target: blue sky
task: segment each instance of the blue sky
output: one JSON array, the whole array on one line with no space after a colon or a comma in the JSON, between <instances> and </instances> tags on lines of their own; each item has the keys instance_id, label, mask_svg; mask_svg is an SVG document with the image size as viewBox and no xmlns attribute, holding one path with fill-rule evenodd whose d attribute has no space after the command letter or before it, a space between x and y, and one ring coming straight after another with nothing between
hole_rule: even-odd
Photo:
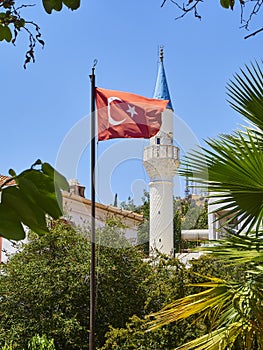
<instances>
[{"instance_id":1,"label":"blue sky","mask_svg":"<svg viewBox=\"0 0 263 350\"><path fill-rule=\"evenodd\" d=\"M175 21L176 7L170 3L161 8L162 1L126 1L116 0L86 1L82 0L81 8L73 13L65 8L61 13L46 14L40 4L25 10L23 14L39 23L45 44L43 51L39 46L36 51L36 63L28 65L27 70L23 69L24 54L27 48L27 42L24 33L18 39L16 47L4 43L0 43L1 105L1 158L0 173L6 175L10 166L19 172L28 167L38 158L58 166L67 177L77 177L81 183L87 187L85 196L89 197L89 135L90 89L89 76L94 58L98 59L96 70L97 85L106 88L127 91L151 97L153 93L156 78L159 46L164 45L164 61L168 83L174 109L178 119L200 144L203 139L234 130L242 120L226 103L226 84L235 72L249 63L262 58L263 33L244 41L246 31L240 29L239 11L228 11L221 8L218 1L201 4L202 21L197 20L190 14L181 20ZM101 142L98 148L99 180L97 197L100 202L109 203L113 201L113 195L117 192L120 200L125 200L129 196L134 197L136 201L141 197L142 189L146 187L148 179L141 162L142 150L147 141L139 140ZM68 152L69 159L74 158L74 170L71 166L71 159L67 165L57 164L62 150ZM65 149L65 138L73 135L72 150ZM175 193L182 193L182 187L176 179ZM77 147L79 141L82 146Z\"/></svg>"}]
</instances>

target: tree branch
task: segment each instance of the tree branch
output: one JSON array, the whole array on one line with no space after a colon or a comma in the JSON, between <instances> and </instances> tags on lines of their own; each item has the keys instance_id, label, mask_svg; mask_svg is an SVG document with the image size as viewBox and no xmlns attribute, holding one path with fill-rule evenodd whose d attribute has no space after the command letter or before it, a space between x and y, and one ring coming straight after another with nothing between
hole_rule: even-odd
<instances>
[{"instance_id":1,"label":"tree branch","mask_svg":"<svg viewBox=\"0 0 263 350\"><path fill-rule=\"evenodd\" d=\"M255 15L259 14L263 7L263 0L239 0L238 3L240 4L241 8L240 14L241 26L240 28L246 29L248 30L250 25L253 20ZM192 12L196 18L201 19L201 14L200 16L198 7L200 2L204 2L204 0L185 0L188 2L184 3L184 0L171 0L169 1L178 8L179 12L178 16L175 18L176 20L184 17L188 13ZM234 6L234 0L229 0L229 4L226 0L226 4L221 4L224 8L233 10ZM246 39L259 33L263 30L261 28L248 35L244 37ZM167 0L162 0L161 8L166 4L167 4ZM246 14L246 19L245 17Z\"/></svg>"},{"instance_id":2,"label":"tree branch","mask_svg":"<svg viewBox=\"0 0 263 350\"><path fill-rule=\"evenodd\" d=\"M263 27L250 34L244 37L244 39L247 39L253 36L254 36L260 32L263 31Z\"/></svg>"}]
</instances>

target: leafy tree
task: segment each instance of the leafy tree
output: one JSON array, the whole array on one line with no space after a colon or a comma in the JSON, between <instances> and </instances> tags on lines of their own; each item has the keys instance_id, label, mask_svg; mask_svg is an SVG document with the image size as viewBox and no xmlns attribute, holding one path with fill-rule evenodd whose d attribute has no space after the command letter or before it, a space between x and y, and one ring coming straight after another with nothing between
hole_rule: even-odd
<instances>
[{"instance_id":1,"label":"leafy tree","mask_svg":"<svg viewBox=\"0 0 263 350\"><path fill-rule=\"evenodd\" d=\"M206 200L204 203L203 209L202 207L201 210L199 213L197 221L194 227L196 229L207 229L208 227L208 204Z\"/></svg>"},{"instance_id":2,"label":"leafy tree","mask_svg":"<svg viewBox=\"0 0 263 350\"><path fill-rule=\"evenodd\" d=\"M136 205L131 197L128 197L128 200L120 203L120 206L122 209L132 211L143 215L145 217L143 218L149 219L149 211L150 199L149 194L145 189L144 192L142 199L141 197L142 204L138 205Z\"/></svg>"},{"instance_id":3,"label":"leafy tree","mask_svg":"<svg viewBox=\"0 0 263 350\"><path fill-rule=\"evenodd\" d=\"M26 348L29 340L37 334L45 334L47 339L53 339L56 350L88 349L89 287L89 260L90 256L89 233L77 232L63 220L54 223L51 232L41 236L31 233L28 244L24 245L21 252L12 256L6 264L2 264L0 278L0 347L12 343L12 350ZM197 282L188 269L176 259L159 256L154 260L144 261L144 255L135 247L131 247L119 229L115 227L106 227L97 231L97 238L100 244L97 248L97 262L96 333L97 347L110 350L114 343L114 349L160 349L172 349L175 343L179 344L204 334L208 327L203 319L198 318L195 323L184 321L180 325L175 324L164 326L160 331L144 333L148 326L144 316L149 313L155 312L174 299L183 297L195 289L187 284ZM204 261L194 263L194 271L199 270L208 275L212 275L216 269L220 271L221 267L207 257ZM104 346L104 334L111 328ZM224 276L231 275L223 271Z\"/></svg>"},{"instance_id":4,"label":"leafy tree","mask_svg":"<svg viewBox=\"0 0 263 350\"><path fill-rule=\"evenodd\" d=\"M146 255L149 255L149 222L150 200L149 193L145 190L144 189L144 194L142 198L141 197L142 203L141 205L135 205L133 200L129 196L127 202L124 201L120 203L120 207L123 209L132 211L143 215L144 219L144 222L139 225L138 230L138 245L142 247Z\"/></svg>"},{"instance_id":5,"label":"leafy tree","mask_svg":"<svg viewBox=\"0 0 263 350\"><path fill-rule=\"evenodd\" d=\"M55 348L53 338L52 340L46 339L48 338L44 335L42 336L36 335L32 337L28 343L28 349L31 350L56 350Z\"/></svg>"},{"instance_id":6,"label":"leafy tree","mask_svg":"<svg viewBox=\"0 0 263 350\"><path fill-rule=\"evenodd\" d=\"M175 210L174 219L174 233L175 251L180 252L184 249L195 248L200 243L197 241L192 241L182 240L181 234L181 230L200 229L208 229L208 216L207 201L202 200L201 204L197 204L195 199L187 198L182 199L177 197L174 202L174 212Z\"/></svg>"},{"instance_id":7,"label":"leafy tree","mask_svg":"<svg viewBox=\"0 0 263 350\"><path fill-rule=\"evenodd\" d=\"M230 105L248 119L251 124L244 130L238 131L231 135L224 135L216 140L211 140L207 142L210 148L195 152L188 157L187 167L191 166L190 173L186 168L183 173L189 175L194 181L207 186L211 197L218 205L217 213L220 220L225 219L226 225L235 218L237 224L236 229L228 230L228 237L223 241L219 241L216 245L209 247L209 251L224 264L229 265L234 269L242 266L242 274L236 278L223 275L219 277L210 276L208 281L195 284L203 290L177 300L154 315L155 319L151 324L153 329L177 321L182 320L197 314L202 314L210 321L210 328L207 333L177 348L181 350L197 350L238 349L242 350L263 349L262 283L263 279L263 233L262 229L263 209L263 179L262 175L263 159L262 147L263 133L263 71L257 63L238 73L228 86L228 94L230 98Z\"/></svg>"},{"instance_id":8,"label":"leafy tree","mask_svg":"<svg viewBox=\"0 0 263 350\"><path fill-rule=\"evenodd\" d=\"M130 321L126 326L126 328L118 329L112 328L110 332L107 335L107 339L104 346L99 350L108 350L112 349L119 350L157 350L167 350L174 349L174 344L180 344L183 339L188 339L195 335L200 334L198 328L185 323L180 327L168 325L154 332L147 332L147 322L143 319L136 316L133 316Z\"/></svg>"},{"instance_id":9,"label":"leafy tree","mask_svg":"<svg viewBox=\"0 0 263 350\"><path fill-rule=\"evenodd\" d=\"M196 200L186 198L188 199L177 199L175 203L175 208L180 212L182 228L187 230L192 229L203 229L208 228L208 217L207 202L203 200L201 204L197 204Z\"/></svg>"},{"instance_id":10,"label":"leafy tree","mask_svg":"<svg viewBox=\"0 0 263 350\"><path fill-rule=\"evenodd\" d=\"M138 235L138 245L141 246L147 256L149 255L149 229L150 229L149 225L150 205L150 198L149 193L145 190L144 189L144 194L142 198L142 205L138 207L138 212L143 215L144 219L144 222L139 225L137 233Z\"/></svg>"},{"instance_id":11,"label":"leafy tree","mask_svg":"<svg viewBox=\"0 0 263 350\"><path fill-rule=\"evenodd\" d=\"M0 324L0 340L13 341L13 349L26 347L28 341L36 334L46 334L49 338L53 338L57 349L73 347L73 349L80 345L86 334L87 313L89 300L87 283L89 279L89 253L86 238L75 233L70 226L59 224L54 227L51 232L39 237L34 234L29 243L24 246L22 252L14 255L8 263L2 265L1 269L0 284L1 305L0 310L1 317Z\"/></svg>"},{"instance_id":12,"label":"leafy tree","mask_svg":"<svg viewBox=\"0 0 263 350\"><path fill-rule=\"evenodd\" d=\"M185 322L181 327L175 326L174 325L165 327L158 331L153 333L146 333L147 329L147 321L141 317L150 312L156 311L161 307L175 298L186 294L187 289L186 284L188 280L188 272L184 265L180 263L176 258L169 259L163 256L159 256L151 265L151 270L147 279L143 282L147 287L148 295L144 302L144 315L135 314L127 323L125 328L121 328L111 327L110 331L107 335L107 340L101 350L112 349L120 350L133 349L139 349L143 350L150 349L156 350L167 349L172 349L175 343L182 343L182 339L188 339L194 333L198 332L197 328L195 329Z\"/></svg>"},{"instance_id":13,"label":"leafy tree","mask_svg":"<svg viewBox=\"0 0 263 350\"><path fill-rule=\"evenodd\" d=\"M95 324L97 343L101 346L104 342L104 336L110 325L114 327L123 327L130 317L135 314L141 316L144 312L144 303L148 296L144 283L150 274L151 268L147 262L143 260L144 254L135 247L130 245L123 235L115 228L104 228L101 233L104 239L100 239L101 245L98 249L97 255L98 257L97 276L97 301L96 326Z\"/></svg>"},{"instance_id":14,"label":"leafy tree","mask_svg":"<svg viewBox=\"0 0 263 350\"><path fill-rule=\"evenodd\" d=\"M155 276L149 275L149 282L156 287L149 289L149 297L146 301L145 307L145 311L149 313L153 313L161 307L171 303L174 298L181 298L190 294L200 292L200 287L191 285L203 282L207 282L208 278L200 277L199 272L207 276L223 276L230 278L233 274L233 269L219 263L218 260L209 256L204 256L197 260L192 260L190 268L188 269L176 259L169 259L164 257L158 258L159 262L154 266ZM127 323L125 328L115 328L111 327L110 331L106 334L107 339L101 350L107 350L111 349L120 350L136 349L145 350L151 349L156 350L168 350L180 345L189 340L205 334L211 328L211 323L205 318L198 316L192 316L190 320L185 320L178 323L174 323L163 326L149 333L149 317L143 318L134 315ZM242 274L237 274L237 278L241 278Z\"/></svg>"},{"instance_id":15,"label":"leafy tree","mask_svg":"<svg viewBox=\"0 0 263 350\"><path fill-rule=\"evenodd\" d=\"M120 207L125 210L131 211L136 212L134 211L138 212L139 209L138 206L135 205L133 199L129 196L126 203L125 201L124 201L120 203Z\"/></svg>"},{"instance_id":16,"label":"leafy tree","mask_svg":"<svg viewBox=\"0 0 263 350\"><path fill-rule=\"evenodd\" d=\"M41 335L36 334L29 340L27 348L29 350L56 350L54 344L54 340L52 339L46 339L48 338L44 335L40 336ZM13 344L12 340L11 343L7 344L6 342L2 348L1 346L1 350L14 350Z\"/></svg>"},{"instance_id":17,"label":"leafy tree","mask_svg":"<svg viewBox=\"0 0 263 350\"><path fill-rule=\"evenodd\" d=\"M57 350L67 350L88 349L89 307L90 245L88 241L89 233L77 232L68 224L63 221L54 223L50 232L40 236L33 234L29 237L29 243L24 245L22 251L12 256L6 264L2 264L0 278L0 349L4 342L12 343L14 349L26 348L28 341L36 334L45 334L48 339L54 339L54 343ZM147 262L143 261L143 254L135 247L131 247L119 229L115 227L106 227L97 231L97 236L100 243L97 247L97 263L96 274L97 278L96 317L96 335L97 345L102 345L104 341L104 336L110 324L114 327L124 327L129 317L136 313L141 317L144 313L144 303L148 296L145 280L149 278L151 267Z\"/></svg>"},{"instance_id":18,"label":"leafy tree","mask_svg":"<svg viewBox=\"0 0 263 350\"><path fill-rule=\"evenodd\" d=\"M181 234L182 224L182 220L180 210L176 209L175 208L174 217L174 242L175 252L181 252L182 248L182 239Z\"/></svg>"}]
</instances>

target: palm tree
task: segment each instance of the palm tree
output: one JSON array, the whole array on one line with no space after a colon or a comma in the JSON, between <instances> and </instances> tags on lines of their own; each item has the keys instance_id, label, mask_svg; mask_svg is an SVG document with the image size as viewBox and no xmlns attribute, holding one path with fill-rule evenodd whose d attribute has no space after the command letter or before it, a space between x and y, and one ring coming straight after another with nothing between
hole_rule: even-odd
<instances>
[{"instance_id":1,"label":"palm tree","mask_svg":"<svg viewBox=\"0 0 263 350\"><path fill-rule=\"evenodd\" d=\"M201 292L178 300L152 316L155 318L149 321L150 329L154 329L163 325L186 318L193 315L203 315L209 318L211 326L210 332L176 349L180 350L215 350L242 349L246 350L263 349L263 232L262 228L263 208L263 71L257 62L234 76L227 87L230 105L245 117L249 123L246 127L229 135L222 135L217 139L210 139L206 142L209 148L202 148L189 154L180 173L190 178L201 187L207 188L214 203L218 204L216 211L219 220L236 221L236 229L227 229L228 237L209 248L210 253L226 264L243 267L243 279L228 281L218 278L207 278L207 282L197 285L203 288Z\"/></svg>"}]
</instances>

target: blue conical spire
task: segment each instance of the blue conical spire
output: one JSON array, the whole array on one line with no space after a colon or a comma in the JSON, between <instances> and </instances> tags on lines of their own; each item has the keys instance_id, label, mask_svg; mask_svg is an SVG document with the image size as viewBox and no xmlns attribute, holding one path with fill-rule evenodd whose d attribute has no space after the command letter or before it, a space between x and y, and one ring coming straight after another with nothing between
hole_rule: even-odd
<instances>
[{"instance_id":1,"label":"blue conical spire","mask_svg":"<svg viewBox=\"0 0 263 350\"><path fill-rule=\"evenodd\" d=\"M169 102L167 106L167 108L173 110L173 109L170 96L167 82L164 68L163 61L163 49L161 46L160 51L160 59L157 77L153 98L164 100L169 100Z\"/></svg>"}]
</instances>

